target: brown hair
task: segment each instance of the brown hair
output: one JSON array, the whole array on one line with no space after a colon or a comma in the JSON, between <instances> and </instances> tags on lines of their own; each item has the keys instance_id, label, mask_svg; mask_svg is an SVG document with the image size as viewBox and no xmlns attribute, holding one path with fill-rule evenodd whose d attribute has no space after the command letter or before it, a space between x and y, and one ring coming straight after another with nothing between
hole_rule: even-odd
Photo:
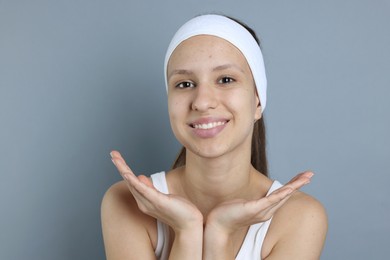
<instances>
[{"instance_id":1,"label":"brown hair","mask_svg":"<svg viewBox=\"0 0 390 260\"><path fill-rule=\"evenodd\" d=\"M268 166L266 154L266 137L264 119L264 113L261 118L255 122L252 136L251 153L251 163L254 168L261 173L266 176L268 176ZM186 161L186 148L182 147L175 160L171 168L174 169L185 165ZM260 42L254 30L242 22L234 18L228 17L230 19L238 23L248 30L254 38L261 48Z\"/></svg>"}]
</instances>

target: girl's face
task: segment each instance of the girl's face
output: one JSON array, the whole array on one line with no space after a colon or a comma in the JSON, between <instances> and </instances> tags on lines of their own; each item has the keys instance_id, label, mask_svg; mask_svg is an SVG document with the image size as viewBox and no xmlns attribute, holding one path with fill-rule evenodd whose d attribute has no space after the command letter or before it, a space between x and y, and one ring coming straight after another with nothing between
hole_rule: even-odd
<instances>
[{"instance_id":1,"label":"girl's face","mask_svg":"<svg viewBox=\"0 0 390 260\"><path fill-rule=\"evenodd\" d=\"M229 42L218 37L202 35L189 38L181 43L174 51L169 61L167 70L168 90L168 106L171 126L176 137L182 145L192 152L203 157L214 158L233 151L246 151L250 153L251 141L254 122L261 118L261 110L250 68L241 52Z\"/></svg>"}]
</instances>

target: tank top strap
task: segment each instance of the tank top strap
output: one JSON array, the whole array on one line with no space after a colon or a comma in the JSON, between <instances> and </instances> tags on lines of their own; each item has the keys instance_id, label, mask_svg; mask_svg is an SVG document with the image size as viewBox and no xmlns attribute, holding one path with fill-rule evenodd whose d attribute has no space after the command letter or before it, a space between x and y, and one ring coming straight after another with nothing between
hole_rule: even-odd
<instances>
[{"instance_id":1,"label":"tank top strap","mask_svg":"<svg viewBox=\"0 0 390 260\"><path fill-rule=\"evenodd\" d=\"M158 220L157 221L157 245L155 251L156 258L160 260L164 260L168 259L169 253L169 245L170 241L169 227L165 224ZM165 194L169 194L168 186L166 180L165 171L157 173L151 175L152 182L155 188L159 191Z\"/></svg>"},{"instance_id":2,"label":"tank top strap","mask_svg":"<svg viewBox=\"0 0 390 260\"><path fill-rule=\"evenodd\" d=\"M157 173L151 175L152 182L155 188L159 191L165 194L169 194L168 185L167 186L166 176L164 171Z\"/></svg>"}]
</instances>

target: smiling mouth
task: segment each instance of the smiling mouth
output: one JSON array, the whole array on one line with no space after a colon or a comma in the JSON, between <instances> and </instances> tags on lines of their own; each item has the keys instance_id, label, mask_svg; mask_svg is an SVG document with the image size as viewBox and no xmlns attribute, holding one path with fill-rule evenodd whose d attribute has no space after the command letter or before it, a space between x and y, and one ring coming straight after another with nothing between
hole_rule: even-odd
<instances>
[{"instance_id":1,"label":"smiling mouth","mask_svg":"<svg viewBox=\"0 0 390 260\"><path fill-rule=\"evenodd\" d=\"M192 124L190 125L192 128L206 130L214 128L220 126L224 125L230 121L219 121L217 122L213 122L201 124Z\"/></svg>"}]
</instances>

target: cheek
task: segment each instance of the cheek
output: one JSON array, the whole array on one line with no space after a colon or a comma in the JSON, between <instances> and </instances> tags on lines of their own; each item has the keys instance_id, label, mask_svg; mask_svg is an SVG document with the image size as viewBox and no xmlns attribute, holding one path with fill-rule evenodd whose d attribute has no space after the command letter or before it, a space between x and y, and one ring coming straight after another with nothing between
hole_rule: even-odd
<instances>
[{"instance_id":1,"label":"cheek","mask_svg":"<svg viewBox=\"0 0 390 260\"><path fill-rule=\"evenodd\" d=\"M230 93L232 94L228 96L230 97L225 97L225 100L228 100L227 105L229 106L237 112L249 115L250 114L254 114L255 112L256 105L255 98L250 91L244 90L243 90L239 92Z\"/></svg>"},{"instance_id":2,"label":"cheek","mask_svg":"<svg viewBox=\"0 0 390 260\"><path fill-rule=\"evenodd\" d=\"M252 96L247 96L246 99L236 100L238 101L234 103L235 111L236 113L240 115L240 120L243 120L247 122L252 122L257 120L261 118L261 116L262 116L260 107L257 107L256 99Z\"/></svg>"},{"instance_id":3,"label":"cheek","mask_svg":"<svg viewBox=\"0 0 390 260\"><path fill-rule=\"evenodd\" d=\"M180 117L184 110L183 103L184 102L179 99L181 98L169 98L168 101L168 111L171 122Z\"/></svg>"}]
</instances>

